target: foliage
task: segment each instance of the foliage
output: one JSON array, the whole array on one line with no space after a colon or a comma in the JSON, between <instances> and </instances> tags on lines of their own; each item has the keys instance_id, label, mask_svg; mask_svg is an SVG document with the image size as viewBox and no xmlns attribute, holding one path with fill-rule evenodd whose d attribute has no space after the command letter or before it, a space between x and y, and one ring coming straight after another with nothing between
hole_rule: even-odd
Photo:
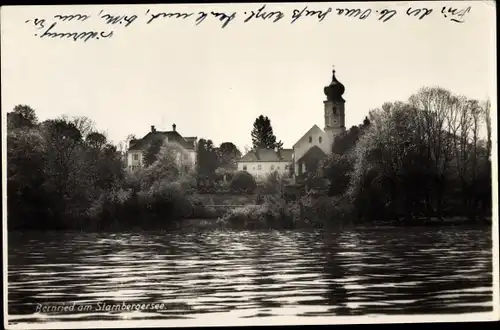
<instances>
[{"instance_id":1,"label":"foliage","mask_svg":"<svg viewBox=\"0 0 500 330\"><path fill-rule=\"evenodd\" d=\"M252 204L230 209L221 219L222 222L227 224L231 227L246 229L259 228L275 228L279 227L283 228L289 226L289 223L284 210L284 205L277 200L272 198L266 198L264 202L259 204Z\"/></svg>"},{"instance_id":2,"label":"foliage","mask_svg":"<svg viewBox=\"0 0 500 330\"><path fill-rule=\"evenodd\" d=\"M8 229L104 229L165 228L176 225L179 219L191 217L212 217L217 216L216 203L197 194L199 179L212 181L225 176L231 183L220 182L215 191L233 192L242 198L232 204L254 204L230 210L222 220L246 228L289 227L289 217L326 225L372 223L395 220L403 224L410 224L426 219L460 216L476 222L491 217L492 205L491 163L492 129L489 101L481 103L436 87L426 87L411 96L407 102L391 102L371 111L368 118L336 139L330 154L322 160L317 171L309 174L305 181L310 193L303 197L295 197L291 204L285 205L281 197L285 179L276 172L268 176L256 201L243 200L241 193L254 193L258 185L248 172L236 172L235 161L241 155L233 143L227 142L215 148L211 140L201 139L198 144L197 169L189 167L190 162L185 150L175 143L158 143L150 152L148 166L132 173L124 172L123 145L119 148L109 143L105 134L96 130L93 121L86 117L62 117L39 122L35 110L25 105L16 106L7 116L7 193ZM254 147L279 148L268 118L261 116L256 120L252 134ZM322 191L328 181L328 196Z\"/></svg>"},{"instance_id":3,"label":"foliage","mask_svg":"<svg viewBox=\"0 0 500 330\"><path fill-rule=\"evenodd\" d=\"M339 196L345 193L350 181L350 175L353 169L353 165L355 160L355 150L360 137L370 128L370 120L366 117L361 125L352 127L344 134L336 137L332 146L332 153L328 155L322 160L317 173L316 176L320 176L322 175L329 181L328 194L331 196Z\"/></svg>"},{"instance_id":4,"label":"foliage","mask_svg":"<svg viewBox=\"0 0 500 330\"><path fill-rule=\"evenodd\" d=\"M283 185L285 184L283 176L276 171L274 171L268 174L267 175L265 180L264 180L262 192L265 194L272 194L281 195L281 194L283 190Z\"/></svg>"},{"instance_id":5,"label":"foliage","mask_svg":"<svg viewBox=\"0 0 500 330\"><path fill-rule=\"evenodd\" d=\"M30 107L26 105L18 105L14 107L12 112L7 115L8 120L7 127L10 129L14 129L26 127L27 128L32 128L38 124L38 119L36 115L35 110Z\"/></svg>"},{"instance_id":6,"label":"foliage","mask_svg":"<svg viewBox=\"0 0 500 330\"><path fill-rule=\"evenodd\" d=\"M363 133L365 131L369 128L370 124L370 120L366 117L361 125L357 126L353 126L345 133L336 137L332 146L332 153L340 155L344 155L350 151L352 151L360 137Z\"/></svg>"},{"instance_id":7,"label":"foliage","mask_svg":"<svg viewBox=\"0 0 500 330\"><path fill-rule=\"evenodd\" d=\"M153 139L148 146L144 155L144 166L147 167L152 165L157 159L157 157L164 143L164 139L161 135L160 137Z\"/></svg>"},{"instance_id":8,"label":"foliage","mask_svg":"<svg viewBox=\"0 0 500 330\"><path fill-rule=\"evenodd\" d=\"M217 151L211 140L199 139L197 147L197 173L200 178L207 178L213 180L215 175L215 171L218 166L218 158Z\"/></svg>"},{"instance_id":9,"label":"foliage","mask_svg":"<svg viewBox=\"0 0 500 330\"><path fill-rule=\"evenodd\" d=\"M61 118L38 123L35 112L24 106L17 106L8 116L11 121L13 114L29 120L22 125L10 124L7 137L8 177L8 195L9 229L24 228L50 229L65 228L78 228L88 217L88 212L96 202L119 186L123 178L123 166L115 147L108 143L104 134L97 132L87 133L85 139L73 120Z\"/></svg>"},{"instance_id":10,"label":"foliage","mask_svg":"<svg viewBox=\"0 0 500 330\"><path fill-rule=\"evenodd\" d=\"M236 192L243 192L250 193L255 191L257 187L257 186L256 182L253 176L249 173L245 171L240 171L235 174L235 175L231 182L230 187L231 191Z\"/></svg>"},{"instance_id":11,"label":"foliage","mask_svg":"<svg viewBox=\"0 0 500 330\"><path fill-rule=\"evenodd\" d=\"M224 168L235 170L237 169L237 165L236 161L241 157L241 153L235 145L231 142L223 142L217 150L218 160L218 166Z\"/></svg>"},{"instance_id":12,"label":"foliage","mask_svg":"<svg viewBox=\"0 0 500 330\"><path fill-rule=\"evenodd\" d=\"M450 211L468 216L471 220L475 220L479 214L483 216L491 211L490 207L491 191L489 187L481 187L478 178L483 177L484 182L492 180L487 170L490 166L489 157L478 134L481 127L481 109L478 102L454 95L440 88L424 88L410 98L408 103L399 102L383 104L382 108L370 112L372 126L365 135L361 137L356 149L356 158L348 191L362 218L411 219L421 217L441 217L451 215Z\"/></svg>"},{"instance_id":13,"label":"foliage","mask_svg":"<svg viewBox=\"0 0 500 330\"><path fill-rule=\"evenodd\" d=\"M277 142L276 136L274 135L273 130L270 119L266 116L260 115L255 121L253 125L253 129L251 133L253 149L255 150L262 149L281 149L283 145L282 141Z\"/></svg>"}]
</instances>

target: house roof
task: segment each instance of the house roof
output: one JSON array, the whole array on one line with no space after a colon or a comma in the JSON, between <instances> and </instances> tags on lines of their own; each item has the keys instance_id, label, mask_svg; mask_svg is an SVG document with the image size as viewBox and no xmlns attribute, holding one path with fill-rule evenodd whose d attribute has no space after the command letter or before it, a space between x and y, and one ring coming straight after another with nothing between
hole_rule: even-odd
<instances>
[{"instance_id":1,"label":"house roof","mask_svg":"<svg viewBox=\"0 0 500 330\"><path fill-rule=\"evenodd\" d=\"M293 149L283 149L278 152L272 149L258 149L257 151L253 150L244 155L238 162L291 162L293 154Z\"/></svg>"},{"instance_id":2,"label":"house roof","mask_svg":"<svg viewBox=\"0 0 500 330\"><path fill-rule=\"evenodd\" d=\"M177 131L156 131L154 132L150 132L141 139L133 140L130 141L130 145L129 150L142 150L148 147L151 142L157 139L163 139L168 138L168 141L173 142L177 142L183 147L187 149L194 149L195 147L196 137L183 138Z\"/></svg>"},{"instance_id":3,"label":"house roof","mask_svg":"<svg viewBox=\"0 0 500 330\"><path fill-rule=\"evenodd\" d=\"M317 146L312 146L299 160L298 158L297 162L303 161L307 161L313 159L320 159L326 156L325 152L324 152Z\"/></svg>"}]
</instances>

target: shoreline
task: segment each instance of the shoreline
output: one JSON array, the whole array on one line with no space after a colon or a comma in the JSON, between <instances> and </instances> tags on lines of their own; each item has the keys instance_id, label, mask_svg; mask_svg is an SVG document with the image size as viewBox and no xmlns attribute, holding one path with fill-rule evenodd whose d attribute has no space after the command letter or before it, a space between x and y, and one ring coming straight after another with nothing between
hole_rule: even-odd
<instances>
[{"instance_id":1,"label":"shoreline","mask_svg":"<svg viewBox=\"0 0 500 330\"><path fill-rule=\"evenodd\" d=\"M479 223L467 221L466 219L454 220L432 220L428 222L401 223L380 223L349 225L345 224L331 225L322 227L306 226L302 226L298 228L235 228L217 223L219 218L194 218L192 219L183 219L178 221L179 224L189 222L187 225L178 227L140 228L117 228L95 229L18 229L7 230L8 233L52 232L61 232L70 233L74 232L87 233L131 233L154 232L172 232L193 231L227 230L230 231L280 231L284 232L295 231L299 232L304 231L336 231L340 232L354 230L388 230L408 228L415 229L419 228L423 229L430 228L471 228L475 229L492 228L492 220Z\"/></svg>"}]
</instances>

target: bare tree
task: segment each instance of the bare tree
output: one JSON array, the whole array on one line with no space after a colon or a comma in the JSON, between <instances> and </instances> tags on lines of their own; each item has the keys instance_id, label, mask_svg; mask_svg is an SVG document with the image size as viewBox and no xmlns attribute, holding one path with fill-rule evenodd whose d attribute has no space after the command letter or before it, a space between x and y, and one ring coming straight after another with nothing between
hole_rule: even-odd
<instances>
[{"instance_id":1,"label":"bare tree","mask_svg":"<svg viewBox=\"0 0 500 330\"><path fill-rule=\"evenodd\" d=\"M491 113L490 115L491 108L491 104L490 100L486 100L483 105L483 114L486 126L487 140L487 150L488 158L491 157Z\"/></svg>"},{"instance_id":2,"label":"bare tree","mask_svg":"<svg viewBox=\"0 0 500 330\"><path fill-rule=\"evenodd\" d=\"M95 122L91 119L85 116L79 116L69 117L66 115L62 115L59 119L69 123L72 123L80 132L84 139L87 135L96 131L96 127Z\"/></svg>"},{"instance_id":3,"label":"bare tree","mask_svg":"<svg viewBox=\"0 0 500 330\"><path fill-rule=\"evenodd\" d=\"M414 109L415 118L417 124L416 131L419 141L425 148L430 163L433 167L432 171L434 172L436 185L433 190L436 199L438 215L440 214L443 207L442 203L446 190L446 181L450 168L450 163L452 160L452 141L453 137L449 134L450 127L453 127L453 119L456 115L455 103L457 101L449 91L439 87L424 87L418 92L410 97L409 102Z\"/></svg>"}]
</instances>

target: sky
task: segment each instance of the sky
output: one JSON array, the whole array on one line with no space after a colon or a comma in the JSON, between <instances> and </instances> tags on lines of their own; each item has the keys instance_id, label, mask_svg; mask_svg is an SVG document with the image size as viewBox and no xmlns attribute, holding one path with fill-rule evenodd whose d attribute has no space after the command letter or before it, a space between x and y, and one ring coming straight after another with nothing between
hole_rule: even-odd
<instances>
[{"instance_id":1,"label":"sky","mask_svg":"<svg viewBox=\"0 0 500 330\"><path fill-rule=\"evenodd\" d=\"M32 106L41 120L62 116L87 116L115 143L123 141L130 133L142 138L154 124L158 130L171 130L174 122L180 135L212 139L215 144L231 141L242 150L251 144L251 132L254 120L261 114L270 118L276 136L288 149L315 124L324 128L323 88L330 83L333 64L338 78L345 86L346 128L360 124L371 109L379 107L386 101L405 100L423 86L441 86L453 92L482 100L495 98L495 15L493 2L460 2L450 3L359 3L359 7L380 10L388 5L399 13L384 24L374 15L364 20L328 14L322 22L310 17L304 17L290 25L290 16L295 8L319 9L357 7L354 3L268 4L266 10L282 10L286 16L276 23L260 19L243 23L243 13L258 9L262 4L189 5L33 7L2 8L2 54L2 117L18 103ZM32 24L34 17L51 23L53 15L83 13L93 15L88 21L58 23L57 32L66 32L94 30L115 31L110 39L80 41L35 38L36 29ZM147 9L151 12L166 12L210 10L237 12L236 18L223 29L218 21L208 18L197 27L192 20L159 19L145 25ZM117 14L138 15L138 19L128 27L103 25L96 16L101 11ZM471 11L463 17L464 23L454 23L440 13L441 7L451 5L460 9L471 5ZM408 5L434 8L435 13L421 20L405 16Z\"/></svg>"}]
</instances>

